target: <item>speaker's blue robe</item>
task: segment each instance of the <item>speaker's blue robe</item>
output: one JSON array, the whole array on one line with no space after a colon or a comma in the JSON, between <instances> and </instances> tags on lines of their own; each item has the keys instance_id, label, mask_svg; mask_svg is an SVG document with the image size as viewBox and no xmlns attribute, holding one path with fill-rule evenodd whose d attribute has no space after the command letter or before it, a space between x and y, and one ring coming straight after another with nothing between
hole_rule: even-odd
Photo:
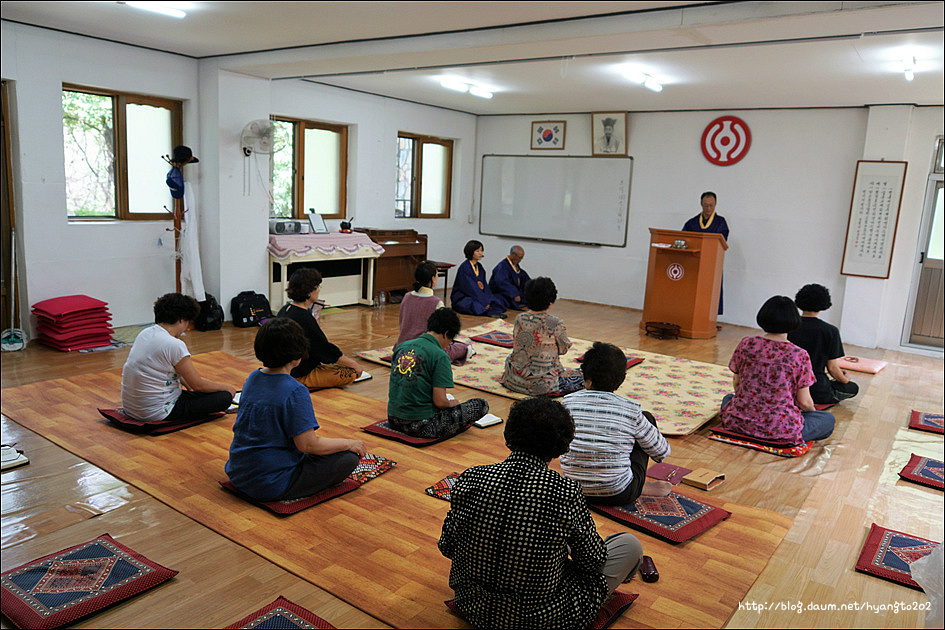
<instances>
[{"instance_id":1,"label":"speaker's blue robe","mask_svg":"<svg viewBox=\"0 0 945 630\"><path fill-rule=\"evenodd\" d=\"M722 234L726 241L729 239L729 229L725 220L722 216L715 214L711 222L706 228L702 228L700 221L701 213L686 222L682 229L685 231ZM723 314L723 288L720 283L720 293L718 310L718 314Z\"/></svg>"},{"instance_id":2,"label":"speaker's blue robe","mask_svg":"<svg viewBox=\"0 0 945 630\"><path fill-rule=\"evenodd\" d=\"M524 286L531 279L526 271L520 268L517 273L506 256L493 270L489 286L498 304L507 309L522 309L528 306L524 296Z\"/></svg>"}]
</instances>

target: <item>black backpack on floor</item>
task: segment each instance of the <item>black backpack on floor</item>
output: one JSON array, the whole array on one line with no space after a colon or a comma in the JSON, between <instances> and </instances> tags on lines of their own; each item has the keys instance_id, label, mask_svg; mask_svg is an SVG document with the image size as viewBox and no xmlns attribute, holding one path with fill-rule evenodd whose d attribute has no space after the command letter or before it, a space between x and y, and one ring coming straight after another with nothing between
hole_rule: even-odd
<instances>
[{"instance_id":1,"label":"black backpack on floor","mask_svg":"<svg viewBox=\"0 0 945 630\"><path fill-rule=\"evenodd\" d=\"M231 314L234 326L239 327L249 327L261 325L264 321L273 317L268 299L264 295L250 291L243 291L233 298L231 302Z\"/></svg>"},{"instance_id":2,"label":"black backpack on floor","mask_svg":"<svg viewBox=\"0 0 945 630\"><path fill-rule=\"evenodd\" d=\"M200 303L200 312L193 324L198 331L211 331L221 329L225 315L223 310L217 301L215 297L208 293L205 294L206 299Z\"/></svg>"}]
</instances>

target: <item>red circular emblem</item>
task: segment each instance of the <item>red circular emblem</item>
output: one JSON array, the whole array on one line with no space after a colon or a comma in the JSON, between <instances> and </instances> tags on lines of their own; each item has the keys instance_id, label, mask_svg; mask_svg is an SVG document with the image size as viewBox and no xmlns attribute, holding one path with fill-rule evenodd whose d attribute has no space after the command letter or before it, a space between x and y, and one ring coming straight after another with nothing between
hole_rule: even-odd
<instances>
[{"instance_id":1,"label":"red circular emblem","mask_svg":"<svg viewBox=\"0 0 945 630\"><path fill-rule=\"evenodd\" d=\"M672 263L667 266L666 272L668 277L673 281L677 281L682 279L685 273L684 269L682 265L678 263Z\"/></svg>"},{"instance_id":2,"label":"red circular emblem","mask_svg":"<svg viewBox=\"0 0 945 630\"><path fill-rule=\"evenodd\" d=\"M733 165L742 159L747 153L751 144L751 135L749 127L742 119L734 116L723 116L714 120L705 128L701 142L702 151L706 159L715 165L724 166Z\"/></svg>"}]
</instances>

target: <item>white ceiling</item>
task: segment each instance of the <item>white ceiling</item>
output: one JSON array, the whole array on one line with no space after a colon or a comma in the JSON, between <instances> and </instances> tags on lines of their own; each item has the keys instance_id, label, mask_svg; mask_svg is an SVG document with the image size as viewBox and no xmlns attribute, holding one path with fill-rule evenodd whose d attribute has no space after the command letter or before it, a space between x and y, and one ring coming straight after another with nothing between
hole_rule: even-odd
<instances>
[{"instance_id":1,"label":"white ceiling","mask_svg":"<svg viewBox=\"0 0 945 630\"><path fill-rule=\"evenodd\" d=\"M945 12L939 2L187 2L188 17L181 20L145 13L115 2L2 2L2 19L207 59L225 69L280 81L298 78L478 114L530 114L621 110L625 111L786 107L826 107L902 103L942 105L945 86L943 67ZM496 92L490 101L443 89L438 78L447 74L474 80ZM660 79L665 89L658 94L627 81L618 70L629 64ZM911 83L903 79L902 59L907 50L916 57L916 78Z\"/></svg>"}]
</instances>

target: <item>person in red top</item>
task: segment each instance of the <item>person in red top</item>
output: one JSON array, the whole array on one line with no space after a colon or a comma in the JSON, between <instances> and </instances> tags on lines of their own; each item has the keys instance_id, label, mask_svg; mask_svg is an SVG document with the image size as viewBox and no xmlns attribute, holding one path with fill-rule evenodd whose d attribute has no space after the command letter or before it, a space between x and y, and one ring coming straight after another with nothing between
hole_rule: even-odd
<instances>
[{"instance_id":1,"label":"person in red top","mask_svg":"<svg viewBox=\"0 0 945 630\"><path fill-rule=\"evenodd\" d=\"M787 340L788 333L800 327L800 316L794 302L786 296L775 296L766 301L757 314L756 320L765 335L742 338L728 365L734 374L733 384L735 392L723 398L721 411L722 427L755 438L771 440L789 440L796 443L825 439L832 434L835 424L835 417L827 411L816 411L808 388L815 382L808 353Z\"/></svg>"}]
</instances>

